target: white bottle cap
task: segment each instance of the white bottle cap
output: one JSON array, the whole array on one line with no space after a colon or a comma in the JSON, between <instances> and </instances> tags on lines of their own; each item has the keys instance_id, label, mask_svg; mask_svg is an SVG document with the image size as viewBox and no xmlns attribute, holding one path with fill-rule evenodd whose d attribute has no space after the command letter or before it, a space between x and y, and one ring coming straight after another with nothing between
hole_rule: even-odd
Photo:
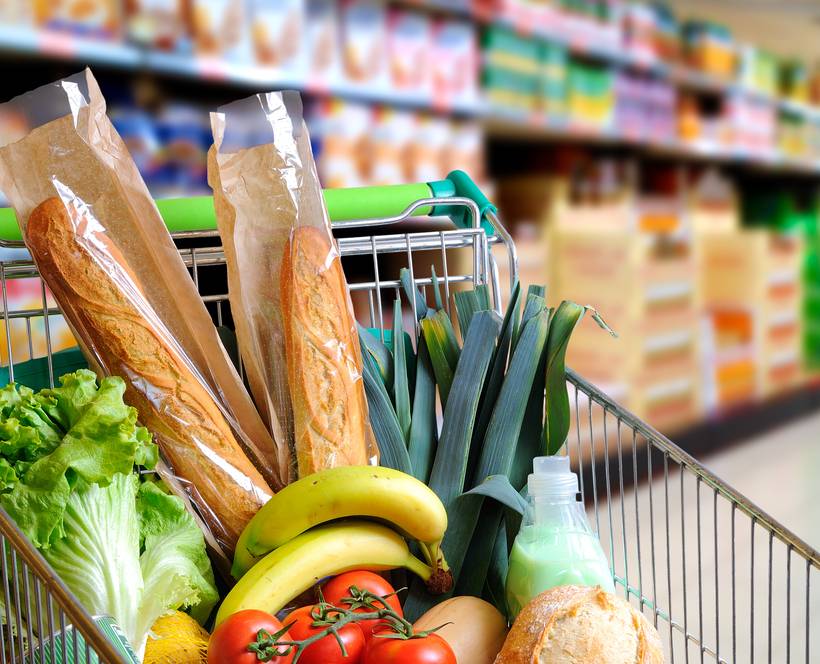
<instances>
[{"instance_id":1,"label":"white bottle cap","mask_svg":"<svg viewBox=\"0 0 820 664\"><path fill-rule=\"evenodd\" d=\"M534 499L541 497L574 498L579 491L579 484L577 475L570 470L570 463L569 456L546 456L533 458L533 473L528 476L528 489L530 497Z\"/></svg>"}]
</instances>

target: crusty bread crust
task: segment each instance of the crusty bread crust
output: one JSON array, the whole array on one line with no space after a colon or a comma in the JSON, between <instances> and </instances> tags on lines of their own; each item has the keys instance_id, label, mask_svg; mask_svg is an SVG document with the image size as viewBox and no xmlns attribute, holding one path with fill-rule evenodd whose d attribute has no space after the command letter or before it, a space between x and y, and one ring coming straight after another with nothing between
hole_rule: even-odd
<instances>
[{"instance_id":1,"label":"crusty bread crust","mask_svg":"<svg viewBox=\"0 0 820 664\"><path fill-rule=\"evenodd\" d=\"M324 230L304 225L294 229L283 253L280 275L282 314L285 333L288 374L294 418L295 444L299 476L303 477L326 468L347 465L364 465L368 463L366 440L366 405L363 382L359 376L361 363L358 340L353 336L355 329L348 309L346 284L339 258Z\"/></svg>"},{"instance_id":2,"label":"crusty bread crust","mask_svg":"<svg viewBox=\"0 0 820 664\"><path fill-rule=\"evenodd\" d=\"M231 552L244 526L272 493L265 481L244 453L214 400L177 351L168 341L170 335L145 299L137 278L118 249L105 234L94 229L95 220L84 211L71 207L70 212L58 197L46 200L32 211L26 229L26 242L39 268L60 302L70 304L65 312L71 323L88 342L99 363L126 379L126 402L138 409L140 421L155 434L163 454L185 486L220 545Z\"/></svg>"},{"instance_id":3,"label":"crusty bread crust","mask_svg":"<svg viewBox=\"0 0 820 664\"><path fill-rule=\"evenodd\" d=\"M545 656L548 644L557 625L563 620L577 616L585 606L596 604L612 615L628 612L624 617L634 628L637 646L633 664L663 664L664 659L659 635L645 617L623 600L603 591L600 587L562 586L544 592L531 601L521 612L512 627L501 651L495 660L495 664L550 664L550 658ZM607 658L606 648L610 645L605 643L589 649L598 651L596 664L606 664L625 661L620 654L611 659ZM595 637L591 629L586 638L590 643Z\"/></svg>"}]
</instances>

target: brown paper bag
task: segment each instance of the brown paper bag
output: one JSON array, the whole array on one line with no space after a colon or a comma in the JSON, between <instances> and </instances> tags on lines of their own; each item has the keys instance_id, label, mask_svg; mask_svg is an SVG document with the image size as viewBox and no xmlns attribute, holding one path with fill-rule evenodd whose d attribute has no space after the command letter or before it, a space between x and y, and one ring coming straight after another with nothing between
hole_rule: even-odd
<instances>
[{"instance_id":1,"label":"brown paper bag","mask_svg":"<svg viewBox=\"0 0 820 664\"><path fill-rule=\"evenodd\" d=\"M296 457L299 477L332 466L373 463L378 454L369 425L362 376L362 359L350 298L324 203L297 92L259 94L220 108L211 118L215 142L209 154L209 182L213 188L217 219L229 268L229 294L239 342L254 397L277 441L288 440L279 447L280 469L292 455Z\"/></svg>"},{"instance_id":2,"label":"brown paper bag","mask_svg":"<svg viewBox=\"0 0 820 664\"><path fill-rule=\"evenodd\" d=\"M141 421L155 434L163 454L225 553L229 553L243 526L274 489L282 487L273 441L219 340L216 329L128 151L105 114L105 102L89 70L31 92L6 103L1 112L15 112L28 121L28 131L21 139L0 149L0 186L14 206L28 245L42 275L82 344L91 363L104 373L122 375L127 384L126 400L139 410Z\"/></svg>"}]
</instances>

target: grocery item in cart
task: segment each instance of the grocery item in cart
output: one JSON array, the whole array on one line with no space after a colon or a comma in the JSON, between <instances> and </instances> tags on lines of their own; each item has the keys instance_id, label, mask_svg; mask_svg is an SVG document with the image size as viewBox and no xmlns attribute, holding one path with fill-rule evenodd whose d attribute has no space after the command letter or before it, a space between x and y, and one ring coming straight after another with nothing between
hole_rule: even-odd
<instances>
[{"instance_id":1,"label":"grocery item in cart","mask_svg":"<svg viewBox=\"0 0 820 664\"><path fill-rule=\"evenodd\" d=\"M137 410L124 404L125 383L119 376L105 378L97 385L95 373L85 369L60 377L60 386L36 392L13 383L0 390L0 427L4 433L0 454L0 505L41 553L90 615L111 617L137 652L141 652L153 622L169 611L188 607L195 618L204 623L218 598L202 532L179 498L169 495L153 473L158 460L157 448L147 430L137 424ZM36 600L15 598L13 603L31 616L52 608L41 604L39 591ZM37 638L45 637L39 620Z\"/></svg>"},{"instance_id":2,"label":"grocery item in cart","mask_svg":"<svg viewBox=\"0 0 820 664\"><path fill-rule=\"evenodd\" d=\"M224 350L208 314L126 148L105 115L105 105L93 76L87 71L8 102L36 120L27 136L0 149L0 184L13 203L34 260L98 373L123 375L127 382L126 400L138 408L141 421L155 433L161 449L224 553L230 553L243 526L272 493L260 470L278 488L273 443Z\"/></svg>"},{"instance_id":3,"label":"grocery item in cart","mask_svg":"<svg viewBox=\"0 0 820 664\"><path fill-rule=\"evenodd\" d=\"M541 592L557 586L573 584L588 586L598 585L609 592L615 591L611 570L597 537L592 532L587 522L582 504L577 499L579 484L577 475L571 471L569 457L560 455L549 457L536 457L533 461L534 472L527 478L529 504L522 521L522 525L511 550L506 585L508 613L513 620L525 605Z\"/></svg>"},{"instance_id":4,"label":"grocery item in cart","mask_svg":"<svg viewBox=\"0 0 820 664\"><path fill-rule=\"evenodd\" d=\"M297 92L259 94L223 107L211 116L215 143L209 155L209 180L214 191L217 220L227 259L230 301L240 346L253 394L277 441L280 478L287 481L292 439L300 477L338 465L364 465L376 459L377 451L371 440L362 377L362 360L351 302L325 208Z\"/></svg>"},{"instance_id":5,"label":"grocery item in cart","mask_svg":"<svg viewBox=\"0 0 820 664\"><path fill-rule=\"evenodd\" d=\"M624 600L597 588L570 585L557 587L541 594L526 606L513 625L501 651L496 659L496 664L529 664L534 661L555 664L572 664L576 662L594 662L598 664L662 664L664 659L659 635L642 613L634 609Z\"/></svg>"}]
</instances>

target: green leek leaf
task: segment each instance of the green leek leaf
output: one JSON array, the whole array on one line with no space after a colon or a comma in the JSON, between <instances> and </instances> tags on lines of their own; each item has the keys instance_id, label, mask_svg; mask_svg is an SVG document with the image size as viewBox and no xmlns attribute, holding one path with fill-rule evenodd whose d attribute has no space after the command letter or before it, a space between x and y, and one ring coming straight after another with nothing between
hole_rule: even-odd
<instances>
[{"instance_id":1,"label":"green leek leaf","mask_svg":"<svg viewBox=\"0 0 820 664\"><path fill-rule=\"evenodd\" d=\"M460 352L451 321L444 311L438 311L431 316L420 321L423 337L428 349L431 363L439 390L442 404L445 408L447 402Z\"/></svg>"},{"instance_id":2,"label":"green leek leaf","mask_svg":"<svg viewBox=\"0 0 820 664\"><path fill-rule=\"evenodd\" d=\"M502 474L488 476L482 483L466 492L469 495L481 495L492 498L499 503L520 515L524 514L528 504L527 500L516 490L510 482L507 476Z\"/></svg>"},{"instance_id":3,"label":"green leek leaf","mask_svg":"<svg viewBox=\"0 0 820 664\"><path fill-rule=\"evenodd\" d=\"M479 311L491 310L488 286L481 284L470 290L456 292L454 296L459 325L461 333L462 339L466 338L467 333L474 314Z\"/></svg>"},{"instance_id":4,"label":"green leek leaf","mask_svg":"<svg viewBox=\"0 0 820 664\"><path fill-rule=\"evenodd\" d=\"M512 292L509 304L503 320L499 343L496 350L479 406L479 413L470 450L470 460L468 466L468 477L473 477L481 449L481 444L497 400L508 364L509 354L515 323L518 319L520 295L520 285L517 281ZM541 428L539 427L538 434L540 439Z\"/></svg>"},{"instance_id":5,"label":"green leek leaf","mask_svg":"<svg viewBox=\"0 0 820 664\"><path fill-rule=\"evenodd\" d=\"M509 474L512 464L525 411L537 369L542 350L547 341L549 325L549 313L543 309L524 326L517 346L514 352L487 430L476 473L473 477L473 486L480 484L487 477L494 474Z\"/></svg>"},{"instance_id":6,"label":"green leek leaf","mask_svg":"<svg viewBox=\"0 0 820 664\"><path fill-rule=\"evenodd\" d=\"M462 568L453 594L458 596L467 595L480 596L485 584L490 566L494 545L503 516L503 507L495 502L484 500L481 509L470 543L465 556L465 560L469 560L469 565Z\"/></svg>"},{"instance_id":7,"label":"green leek leaf","mask_svg":"<svg viewBox=\"0 0 820 664\"><path fill-rule=\"evenodd\" d=\"M437 310L443 310L444 308L438 278L436 274L434 266L431 265L431 278L433 289L435 306Z\"/></svg>"},{"instance_id":8,"label":"green leek leaf","mask_svg":"<svg viewBox=\"0 0 820 664\"><path fill-rule=\"evenodd\" d=\"M511 484L515 487L521 487L526 481L528 475L532 470L532 460L543 453L544 406L546 382L546 364L547 352L545 343L540 356L524 416L512 465L509 474ZM551 321L553 311L550 307L547 311Z\"/></svg>"},{"instance_id":9,"label":"green leek leaf","mask_svg":"<svg viewBox=\"0 0 820 664\"><path fill-rule=\"evenodd\" d=\"M393 358L391 353L387 346L381 339L370 331L359 324L358 327L363 355L369 355L374 360L377 369L382 381L391 393L393 388Z\"/></svg>"},{"instance_id":10,"label":"green leek leaf","mask_svg":"<svg viewBox=\"0 0 820 664\"><path fill-rule=\"evenodd\" d=\"M405 440L402 434L396 414L386 388L380 377L375 361L370 355L365 354L363 360L363 377L369 412L370 421L380 452L380 464L412 475L412 470Z\"/></svg>"},{"instance_id":11,"label":"green leek leaf","mask_svg":"<svg viewBox=\"0 0 820 664\"><path fill-rule=\"evenodd\" d=\"M565 442L570 426L570 410L566 382L565 357L571 334L586 311L592 311L595 321L604 329L615 335L594 309L568 301L562 301L554 315L547 344L546 383L546 415L543 433L545 452L548 456L557 453Z\"/></svg>"},{"instance_id":12,"label":"green leek leaf","mask_svg":"<svg viewBox=\"0 0 820 664\"><path fill-rule=\"evenodd\" d=\"M400 271L400 280L408 301L412 302L415 297L416 309L416 316L419 321L432 313L428 306L426 301L416 284L411 281L409 269L403 267Z\"/></svg>"},{"instance_id":13,"label":"green leek leaf","mask_svg":"<svg viewBox=\"0 0 820 664\"><path fill-rule=\"evenodd\" d=\"M416 366L415 387L413 401L410 435L408 449L411 464L415 477L421 481L427 483L435 454L437 445L436 416L435 382L426 344L421 342L418 347L418 355Z\"/></svg>"},{"instance_id":14,"label":"green leek leaf","mask_svg":"<svg viewBox=\"0 0 820 664\"><path fill-rule=\"evenodd\" d=\"M494 605L502 615L507 615L506 588L506 579L509 567L509 556L508 552L510 543L508 543L506 523L507 517L504 517L498 529L492 551L485 587L485 598Z\"/></svg>"},{"instance_id":15,"label":"green leek leaf","mask_svg":"<svg viewBox=\"0 0 820 664\"><path fill-rule=\"evenodd\" d=\"M448 508L462 492L465 482L469 450L479 398L496 343L501 324L500 318L492 311L477 312L471 325L452 383L452 399L448 399L444 412L444 422L436 456L431 473L429 485Z\"/></svg>"},{"instance_id":16,"label":"green leek leaf","mask_svg":"<svg viewBox=\"0 0 820 664\"><path fill-rule=\"evenodd\" d=\"M546 308L546 303L543 297L533 292L531 286L526 298L518 332L518 336L514 337L512 346L513 350L516 348L521 335L527 323L535 316Z\"/></svg>"},{"instance_id":17,"label":"green leek leaf","mask_svg":"<svg viewBox=\"0 0 820 664\"><path fill-rule=\"evenodd\" d=\"M407 370L407 360L405 348L405 333L403 327L401 304L400 299L394 300L393 333L394 395L396 416L405 444L409 442L411 419L411 413L409 389Z\"/></svg>"}]
</instances>

